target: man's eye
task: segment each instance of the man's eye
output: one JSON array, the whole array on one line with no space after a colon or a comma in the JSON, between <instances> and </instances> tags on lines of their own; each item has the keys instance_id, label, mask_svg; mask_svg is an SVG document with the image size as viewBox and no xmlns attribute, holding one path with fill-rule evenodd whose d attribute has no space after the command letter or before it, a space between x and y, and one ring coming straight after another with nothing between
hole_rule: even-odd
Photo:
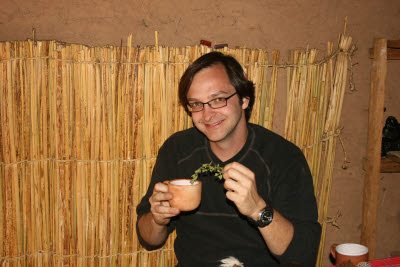
<instances>
[{"instance_id":1,"label":"man's eye","mask_svg":"<svg viewBox=\"0 0 400 267\"><path fill-rule=\"evenodd\" d=\"M201 105L201 103L199 102L192 102L194 103L190 103L188 104L192 107L197 107Z\"/></svg>"},{"instance_id":2,"label":"man's eye","mask_svg":"<svg viewBox=\"0 0 400 267\"><path fill-rule=\"evenodd\" d=\"M215 98L217 99L213 99L212 102L217 103L225 101L225 98Z\"/></svg>"}]
</instances>

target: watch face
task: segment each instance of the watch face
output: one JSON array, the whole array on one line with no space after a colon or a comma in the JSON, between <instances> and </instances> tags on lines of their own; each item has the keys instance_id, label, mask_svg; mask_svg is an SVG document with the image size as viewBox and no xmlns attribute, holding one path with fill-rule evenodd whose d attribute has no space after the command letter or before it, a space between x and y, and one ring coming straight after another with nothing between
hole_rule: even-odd
<instances>
[{"instance_id":1,"label":"watch face","mask_svg":"<svg viewBox=\"0 0 400 267\"><path fill-rule=\"evenodd\" d=\"M269 225L272 222L273 218L273 210L269 208L265 208L260 212L259 221L259 226L262 227Z\"/></svg>"},{"instance_id":2,"label":"watch face","mask_svg":"<svg viewBox=\"0 0 400 267\"><path fill-rule=\"evenodd\" d=\"M260 220L267 223L271 221L272 221L272 212L269 210L264 210L261 215L260 218Z\"/></svg>"}]
</instances>

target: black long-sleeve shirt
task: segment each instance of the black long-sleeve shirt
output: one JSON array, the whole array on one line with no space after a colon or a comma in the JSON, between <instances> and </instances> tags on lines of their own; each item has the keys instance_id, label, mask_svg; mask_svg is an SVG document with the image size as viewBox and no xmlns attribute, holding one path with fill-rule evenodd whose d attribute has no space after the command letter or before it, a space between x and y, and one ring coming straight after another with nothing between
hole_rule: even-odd
<instances>
[{"instance_id":1,"label":"black long-sleeve shirt","mask_svg":"<svg viewBox=\"0 0 400 267\"><path fill-rule=\"evenodd\" d=\"M199 208L192 212L183 213L172 219L167 229L171 232L176 228L175 252L180 266L219 266L219 261L230 256L234 256L246 266L277 266L281 263L288 262L297 262L304 266L314 266L317 255L321 232L321 227L317 220L317 209L312 180L308 165L300 149L280 136L260 126L248 123L248 136L245 144L241 151L228 161L222 162L215 156L210 147L206 137L194 128L176 133L167 140L160 149L153 172L152 179L146 194L137 208L138 219L144 214L150 211L149 198L152 194L154 185L158 182L180 178L189 178L202 164L212 162L222 167L229 163L236 161L247 167L255 173L257 188L258 192L268 205L272 207L292 223L294 227L294 236L286 251L280 256L274 255L270 252L257 227L250 224L245 216L239 213L234 203L226 198L223 183L214 176L204 176L199 178L202 182L202 199ZM139 238L142 244L151 249L140 236L138 231Z\"/></svg>"}]
</instances>

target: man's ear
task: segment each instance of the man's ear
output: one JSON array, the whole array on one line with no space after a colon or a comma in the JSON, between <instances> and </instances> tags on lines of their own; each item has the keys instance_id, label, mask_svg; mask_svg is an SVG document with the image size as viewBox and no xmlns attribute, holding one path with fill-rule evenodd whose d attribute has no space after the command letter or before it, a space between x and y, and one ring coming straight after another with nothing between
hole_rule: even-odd
<instances>
[{"instance_id":1,"label":"man's ear","mask_svg":"<svg viewBox=\"0 0 400 267\"><path fill-rule=\"evenodd\" d=\"M250 98L246 97L243 97L242 100L242 108L243 110L247 108L249 106Z\"/></svg>"}]
</instances>

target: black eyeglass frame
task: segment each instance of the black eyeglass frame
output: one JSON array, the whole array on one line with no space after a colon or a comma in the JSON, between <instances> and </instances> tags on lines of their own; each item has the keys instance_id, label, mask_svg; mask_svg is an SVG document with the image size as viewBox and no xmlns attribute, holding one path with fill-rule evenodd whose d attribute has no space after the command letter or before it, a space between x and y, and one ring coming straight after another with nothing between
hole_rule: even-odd
<instances>
[{"instance_id":1,"label":"black eyeglass frame","mask_svg":"<svg viewBox=\"0 0 400 267\"><path fill-rule=\"evenodd\" d=\"M210 108L215 109L223 108L223 107L227 106L227 101L232 97L238 93L236 91L235 93L227 97L218 97L207 102L201 102L197 101L194 103L201 104L202 104L202 108L199 110L193 111L191 107L190 103L187 104L188 108L191 113L199 112L204 110L204 105L207 104ZM221 99L219 98L225 99L225 105L218 107L212 107L210 103L211 102L215 101L217 99Z\"/></svg>"}]
</instances>

